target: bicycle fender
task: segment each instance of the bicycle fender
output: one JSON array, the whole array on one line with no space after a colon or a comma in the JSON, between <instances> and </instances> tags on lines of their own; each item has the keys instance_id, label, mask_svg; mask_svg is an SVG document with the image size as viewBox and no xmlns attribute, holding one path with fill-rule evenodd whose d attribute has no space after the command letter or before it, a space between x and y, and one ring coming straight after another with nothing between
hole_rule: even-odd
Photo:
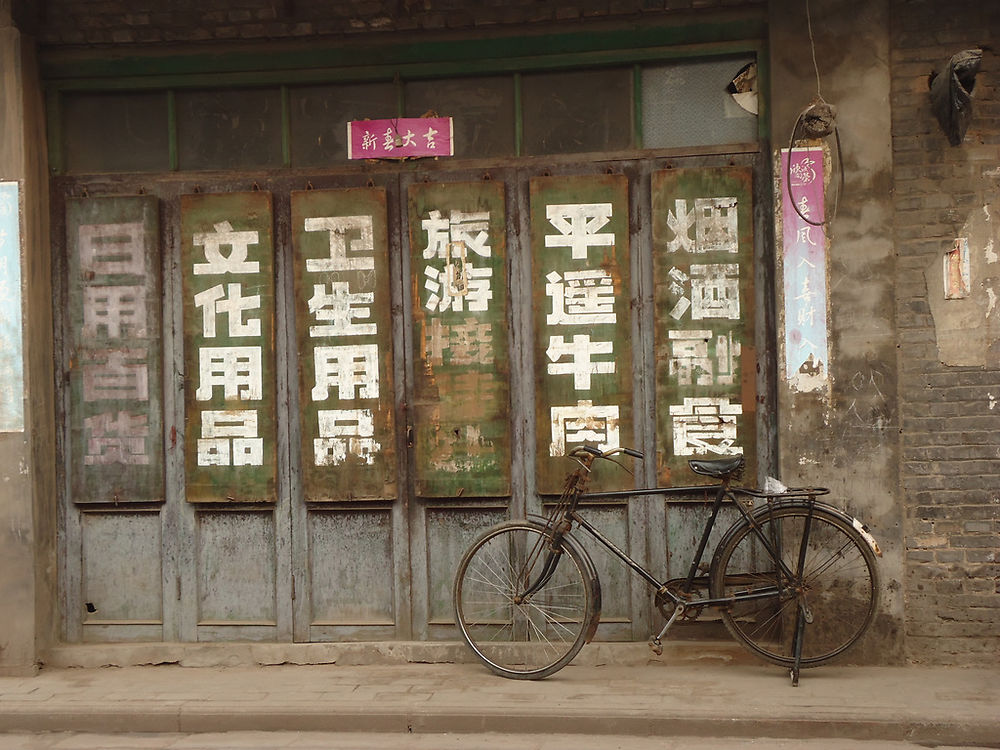
<instances>
[{"instance_id":1,"label":"bicycle fender","mask_svg":"<svg viewBox=\"0 0 1000 750\"><path fill-rule=\"evenodd\" d=\"M602 605L602 597L600 580L595 566L589 554L579 541L570 533L564 533L563 538L567 545L576 552L586 568L591 588L591 596L594 604L592 621L587 626L585 638L585 643L590 643L595 636L600 620ZM543 528L547 526L547 518L533 514L527 514L526 520L536 524Z\"/></svg>"},{"instance_id":2,"label":"bicycle fender","mask_svg":"<svg viewBox=\"0 0 1000 750\"><path fill-rule=\"evenodd\" d=\"M837 507L820 501L813 501L812 505L814 509L836 517L840 520L853 527L862 537L877 557L882 558L882 553L877 541L864 523ZM770 511L789 507L805 507L806 503L801 500L780 500L768 505L763 505L753 511L751 515L754 520L763 519ZM724 548L730 537L747 524L747 520L742 518L731 526L716 545L716 551ZM717 557L713 556L711 567L715 571Z\"/></svg>"}]
</instances>

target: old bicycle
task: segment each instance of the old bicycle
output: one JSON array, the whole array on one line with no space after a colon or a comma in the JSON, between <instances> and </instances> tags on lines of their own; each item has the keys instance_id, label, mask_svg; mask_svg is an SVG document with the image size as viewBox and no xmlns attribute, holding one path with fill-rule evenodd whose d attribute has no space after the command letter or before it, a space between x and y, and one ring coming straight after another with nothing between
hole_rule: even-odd
<instances>
[{"instance_id":1,"label":"old bicycle","mask_svg":"<svg viewBox=\"0 0 1000 750\"><path fill-rule=\"evenodd\" d=\"M734 486L744 467L743 457L688 461L694 473L714 478L718 484L637 490L614 494L659 494L681 496L710 491L716 495L686 577L662 581L620 549L582 515L581 504L594 461L624 454L641 459L643 454L629 449L600 450L585 445L568 453L578 466L568 476L562 493L547 517L535 516L499 524L483 532L465 553L457 571L453 592L456 621L463 638L485 665L502 677L539 680L563 668L595 634L601 615L601 586L593 561L573 532L581 528L651 586L666 623L649 641L655 652L662 652L661 640L678 619L696 616L705 608L717 608L729 633L754 654L789 669L795 685L801 668L822 665L843 654L863 636L875 617L879 599L878 544L862 523L816 497L829 493L825 488L786 489L776 493ZM741 512L716 547L706 574L701 564L720 508L728 501Z\"/></svg>"}]
</instances>

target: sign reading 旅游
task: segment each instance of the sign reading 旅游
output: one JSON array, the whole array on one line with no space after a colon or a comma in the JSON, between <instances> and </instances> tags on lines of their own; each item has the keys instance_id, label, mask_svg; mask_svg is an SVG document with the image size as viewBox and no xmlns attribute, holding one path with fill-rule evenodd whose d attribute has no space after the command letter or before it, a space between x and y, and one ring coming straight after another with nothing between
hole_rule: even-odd
<instances>
[{"instance_id":1,"label":"sign reading \u65c5\u6e38","mask_svg":"<svg viewBox=\"0 0 1000 750\"><path fill-rule=\"evenodd\" d=\"M352 121L348 121L348 159L375 159L384 158L395 159L420 157L453 156L453 122L451 117L423 117Z\"/></svg>"}]
</instances>

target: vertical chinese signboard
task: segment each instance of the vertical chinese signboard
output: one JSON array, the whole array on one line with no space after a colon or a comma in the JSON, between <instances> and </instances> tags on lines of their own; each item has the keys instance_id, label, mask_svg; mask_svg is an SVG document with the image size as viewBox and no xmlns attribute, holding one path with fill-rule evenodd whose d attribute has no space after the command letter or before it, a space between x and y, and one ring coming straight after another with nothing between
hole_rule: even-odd
<instances>
[{"instance_id":1,"label":"vertical chinese signboard","mask_svg":"<svg viewBox=\"0 0 1000 750\"><path fill-rule=\"evenodd\" d=\"M299 359L301 454L304 500L311 502L395 497L397 468L393 422L391 311L385 190L379 188L365 189L298 191L291 196L296 322Z\"/></svg>"},{"instance_id":2,"label":"vertical chinese signboard","mask_svg":"<svg viewBox=\"0 0 1000 750\"><path fill-rule=\"evenodd\" d=\"M71 484L75 503L109 502L118 503L163 501L164 493L161 328L161 265L158 238L158 201L152 196L70 199L65 210L69 269L68 325L71 344L70 411Z\"/></svg>"},{"instance_id":3,"label":"vertical chinese signboard","mask_svg":"<svg viewBox=\"0 0 1000 750\"><path fill-rule=\"evenodd\" d=\"M216 195L186 195L181 197L181 226L183 289L187 499L192 502L274 502L276 491L276 461L273 250L271 194L263 192Z\"/></svg>"},{"instance_id":4,"label":"vertical chinese signboard","mask_svg":"<svg viewBox=\"0 0 1000 750\"><path fill-rule=\"evenodd\" d=\"M21 297L21 246L19 188L18 182L0 182L0 431L22 431L24 427L24 397Z\"/></svg>"},{"instance_id":5,"label":"vertical chinese signboard","mask_svg":"<svg viewBox=\"0 0 1000 750\"><path fill-rule=\"evenodd\" d=\"M501 496L510 494L509 363L506 328L505 197L502 183L484 182L448 184L415 184L409 188L409 217L416 355L414 437L417 494L430 497Z\"/></svg>"},{"instance_id":6,"label":"vertical chinese signboard","mask_svg":"<svg viewBox=\"0 0 1000 750\"><path fill-rule=\"evenodd\" d=\"M540 494L560 493L568 464L556 458L585 443L603 449L632 445L632 360L630 308L628 194L626 177L618 175L535 178L530 183L531 234L536 342L537 477ZM595 475L594 490L623 488L629 481L625 471Z\"/></svg>"},{"instance_id":7,"label":"vertical chinese signboard","mask_svg":"<svg viewBox=\"0 0 1000 750\"><path fill-rule=\"evenodd\" d=\"M783 255L782 269L784 294L785 362L785 375L792 389L802 392L825 391L829 383L828 365L829 361L827 330L827 261L826 238L822 224L824 217L824 151L821 146L781 151L782 217Z\"/></svg>"},{"instance_id":8,"label":"vertical chinese signboard","mask_svg":"<svg viewBox=\"0 0 1000 750\"><path fill-rule=\"evenodd\" d=\"M753 276L752 175L748 168L717 169L667 170L652 174L653 247L656 320L655 324L658 480L669 485L673 474L694 457L708 458L744 454L751 477L755 469L755 354L753 344Z\"/></svg>"}]
</instances>

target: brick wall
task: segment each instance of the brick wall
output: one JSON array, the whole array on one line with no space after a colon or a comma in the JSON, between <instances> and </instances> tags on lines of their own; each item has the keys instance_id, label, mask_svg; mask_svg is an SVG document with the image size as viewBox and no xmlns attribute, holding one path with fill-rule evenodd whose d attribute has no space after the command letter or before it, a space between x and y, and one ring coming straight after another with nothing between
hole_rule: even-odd
<instances>
[{"instance_id":1,"label":"brick wall","mask_svg":"<svg viewBox=\"0 0 1000 750\"><path fill-rule=\"evenodd\" d=\"M902 449L901 480L905 506L906 565L905 598L907 655L911 660L971 664L995 660L1000 652L1000 344L1000 305L992 306L1000 292L1000 214L1000 49L989 49L1000 41L1000 4L977 0L893 0L892 63L895 241L898 256L897 305L901 383ZM974 91L972 123L961 146L951 147L930 110L928 75L959 51L979 46L985 51ZM969 237L972 273L969 298L945 301L941 258L957 237Z\"/></svg>"},{"instance_id":2,"label":"brick wall","mask_svg":"<svg viewBox=\"0 0 1000 750\"><path fill-rule=\"evenodd\" d=\"M764 0L100 0L44 0L39 5L39 41L45 45L120 44L248 39L272 39L398 31L440 31L538 23L555 23L585 19L616 18L645 14L764 5Z\"/></svg>"}]
</instances>

